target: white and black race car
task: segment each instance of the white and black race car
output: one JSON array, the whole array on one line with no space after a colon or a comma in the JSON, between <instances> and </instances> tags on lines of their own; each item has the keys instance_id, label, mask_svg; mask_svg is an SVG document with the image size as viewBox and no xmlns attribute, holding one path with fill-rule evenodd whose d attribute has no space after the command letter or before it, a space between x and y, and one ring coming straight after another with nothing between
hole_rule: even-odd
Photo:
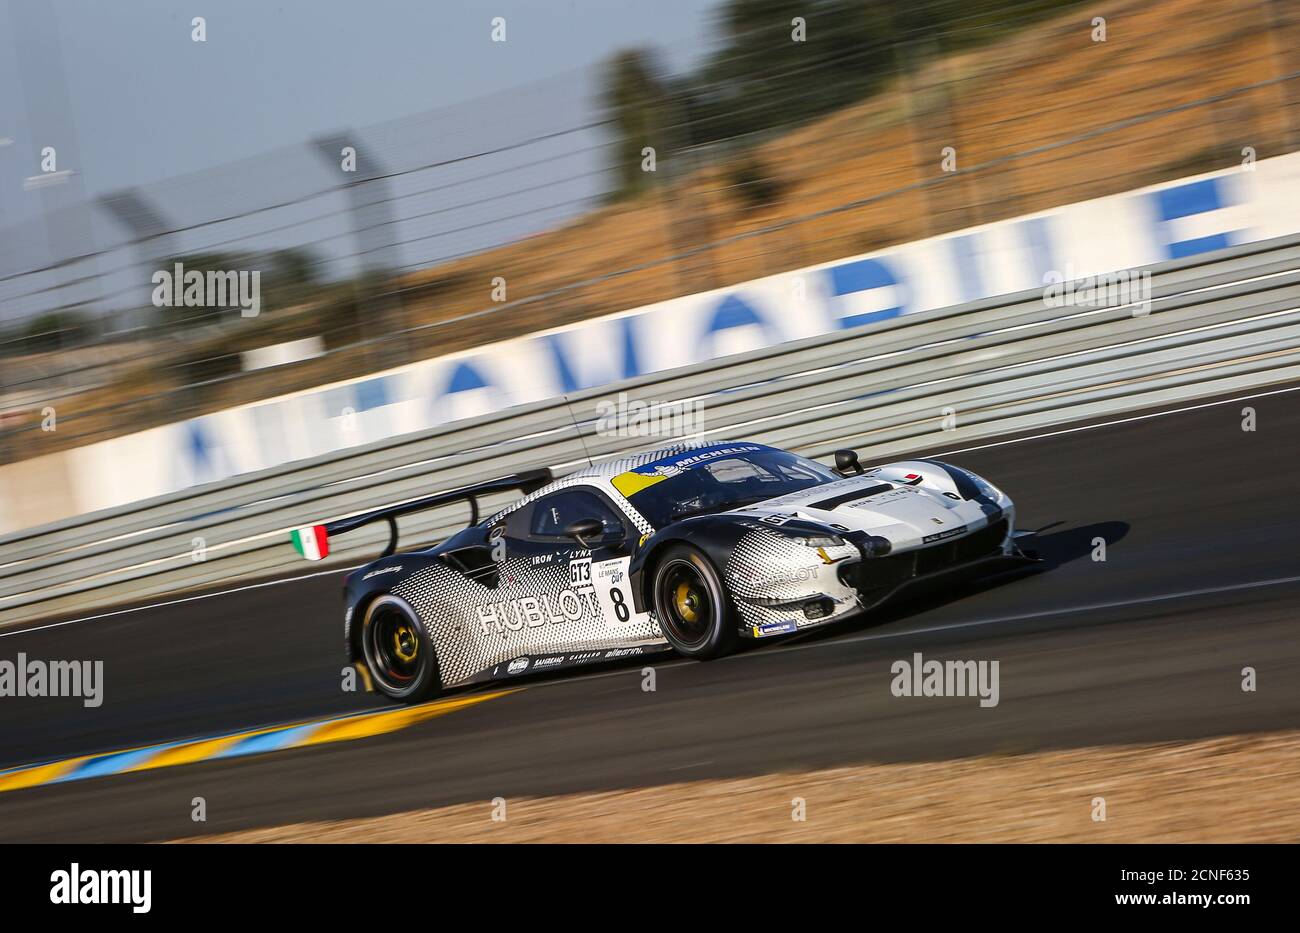
<instances>
[{"instance_id":1,"label":"white and black race car","mask_svg":"<svg viewBox=\"0 0 1300 933\"><path fill-rule=\"evenodd\" d=\"M702 660L724 654L743 638L760 639L824 625L873 607L905 585L981 575L1034 559L1016 544L1013 502L997 488L968 471L932 460L912 460L864 469L853 451L837 451L835 468L757 442L686 443L590 467L557 480L545 469L510 476L293 532L300 551L315 559L328 553L328 537L383 519L392 532L385 556L349 574L345 587L345 643L351 660L367 671L377 689L396 700L417 701L449 687L670 650ZM458 501L471 504L471 526L429 549L395 553L398 515ZM505 490L521 490L523 499L479 522L477 498Z\"/></svg>"}]
</instances>

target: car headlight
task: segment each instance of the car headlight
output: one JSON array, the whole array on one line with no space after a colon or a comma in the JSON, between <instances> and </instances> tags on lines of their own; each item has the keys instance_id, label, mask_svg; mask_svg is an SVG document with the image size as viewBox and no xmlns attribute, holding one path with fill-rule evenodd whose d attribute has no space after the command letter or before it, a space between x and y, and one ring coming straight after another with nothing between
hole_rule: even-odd
<instances>
[{"instance_id":1,"label":"car headlight","mask_svg":"<svg viewBox=\"0 0 1300 933\"><path fill-rule=\"evenodd\" d=\"M979 491L982 496L989 498L996 502L1000 502L1004 497L1001 491L996 487L977 475L973 474L968 474Z\"/></svg>"},{"instance_id":2,"label":"car headlight","mask_svg":"<svg viewBox=\"0 0 1300 933\"><path fill-rule=\"evenodd\" d=\"M834 535L822 535L818 536L814 536L795 538L796 542L811 548L836 547L844 546L847 543L841 538Z\"/></svg>"}]
</instances>

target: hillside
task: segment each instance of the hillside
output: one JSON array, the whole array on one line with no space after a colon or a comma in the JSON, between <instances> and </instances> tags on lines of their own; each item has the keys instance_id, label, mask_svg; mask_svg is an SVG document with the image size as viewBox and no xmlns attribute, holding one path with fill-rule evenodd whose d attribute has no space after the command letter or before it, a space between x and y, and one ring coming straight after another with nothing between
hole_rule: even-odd
<instances>
[{"instance_id":1,"label":"hillside","mask_svg":"<svg viewBox=\"0 0 1300 933\"><path fill-rule=\"evenodd\" d=\"M188 359L221 359L215 366L151 366L118 385L77 397L61 406L59 437L41 445L42 452L594 316L1202 171L1236 165L1247 145L1263 158L1293 149L1299 119L1294 82L1277 79L1296 69L1296 23L1275 24L1268 2L1226 5L1210 0L1131 0L1078 9L971 52L916 64L881 94L749 149L701 154L696 169L631 201L609 205L559 229L486 253L411 274L398 281L381 335L419 325L411 334L355 349L357 310L347 305L313 308L294 318L272 314L239 336L187 351ZM336 354L175 394L187 384L236 372L239 349L322 331ZM489 293L494 276L506 277L511 303L470 319L457 319L492 306ZM941 150L955 148L959 172L940 171ZM1092 41L1092 16L1107 18L1107 41Z\"/></svg>"}]
</instances>

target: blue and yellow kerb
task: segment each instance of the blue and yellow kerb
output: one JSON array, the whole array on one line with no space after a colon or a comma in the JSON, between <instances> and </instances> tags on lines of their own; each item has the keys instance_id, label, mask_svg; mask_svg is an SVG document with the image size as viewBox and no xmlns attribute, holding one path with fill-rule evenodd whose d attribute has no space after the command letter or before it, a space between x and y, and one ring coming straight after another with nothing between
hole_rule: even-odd
<instances>
[{"instance_id":1,"label":"blue and yellow kerb","mask_svg":"<svg viewBox=\"0 0 1300 933\"><path fill-rule=\"evenodd\" d=\"M200 738L72 758L0 771L0 792L116 774L120 774L363 738L394 732L423 721L515 692L507 690L433 701L416 706L341 716L328 719L282 725L237 733Z\"/></svg>"}]
</instances>

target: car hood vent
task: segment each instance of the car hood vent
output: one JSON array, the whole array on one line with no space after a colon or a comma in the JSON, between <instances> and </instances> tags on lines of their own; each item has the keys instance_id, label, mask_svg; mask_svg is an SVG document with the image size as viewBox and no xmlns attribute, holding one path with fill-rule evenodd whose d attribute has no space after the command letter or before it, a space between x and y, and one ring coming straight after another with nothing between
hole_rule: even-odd
<instances>
[{"instance_id":1,"label":"car hood vent","mask_svg":"<svg viewBox=\"0 0 1300 933\"><path fill-rule=\"evenodd\" d=\"M806 507L828 510L832 510L847 502L858 500L890 490L894 488L890 483L884 483L864 488L860 488L821 500L804 503Z\"/></svg>"}]
</instances>

